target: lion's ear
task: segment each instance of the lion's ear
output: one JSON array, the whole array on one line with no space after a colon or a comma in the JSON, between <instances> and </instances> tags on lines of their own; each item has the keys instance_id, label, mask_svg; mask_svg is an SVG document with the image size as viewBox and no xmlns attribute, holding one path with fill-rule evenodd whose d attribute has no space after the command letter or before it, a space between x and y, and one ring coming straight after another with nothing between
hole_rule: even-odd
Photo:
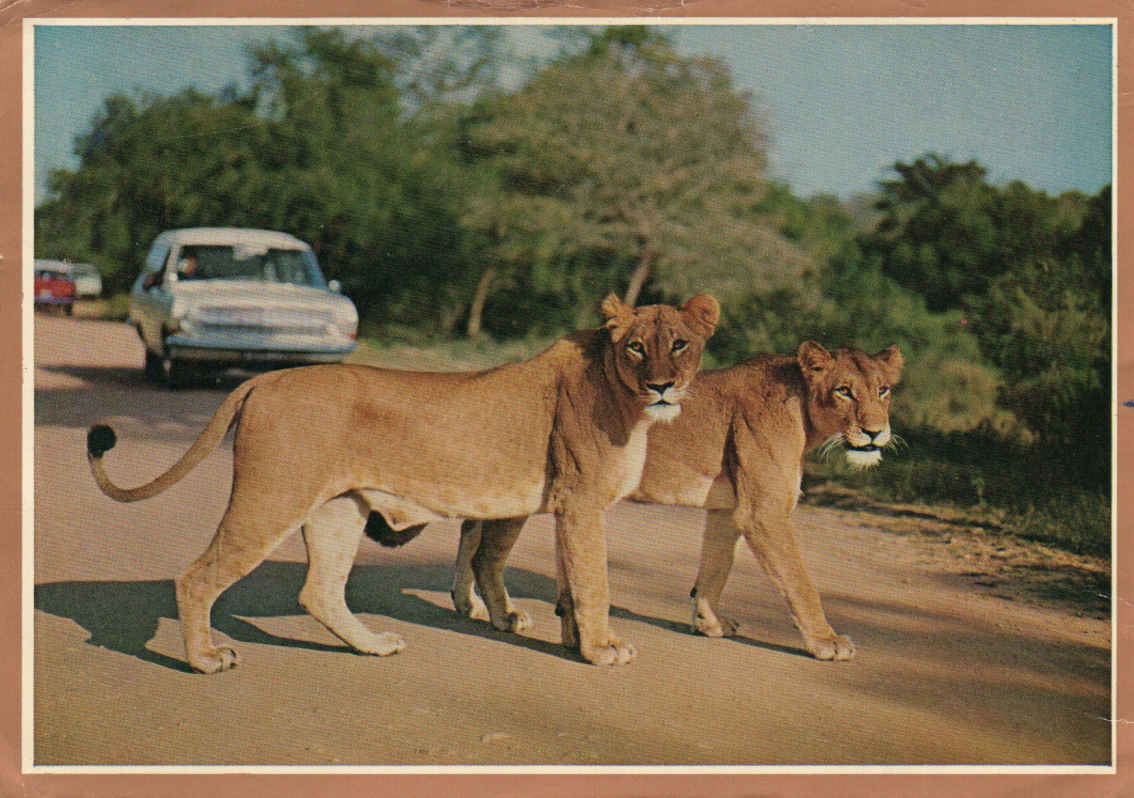
<instances>
[{"instance_id":1,"label":"lion's ear","mask_svg":"<svg viewBox=\"0 0 1134 798\"><path fill-rule=\"evenodd\" d=\"M873 359L885 370L888 379L891 383L895 383L899 380L903 366L904 360L899 348L897 345L893 345L873 356Z\"/></svg>"},{"instance_id":2,"label":"lion's ear","mask_svg":"<svg viewBox=\"0 0 1134 798\"><path fill-rule=\"evenodd\" d=\"M622 302L615 294L611 292L601 303L600 310L605 320L605 328L609 330L613 341L618 342L627 332L634 322L634 311L632 307Z\"/></svg>"},{"instance_id":3,"label":"lion's ear","mask_svg":"<svg viewBox=\"0 0 1134 798\"><path fill-rule=\"evenodd\" d=\"M809 380L820 375L834 364L834 358L823 346L813 341L806 341L800 345L797 355L797 360L805 378Z\"/></svg>"},{"instance_id":4,"label":"lion's ear","mask_svg":"<svg viewBox=\"0 0 1134 798\"><path fill-rule=\"evenodd\" d=\"M682 306L681 311L685 323L697 330L706 339L712 336L720 318L720 304L712 295L703 294L691 298Z\"/></svg>"}]
</instances>

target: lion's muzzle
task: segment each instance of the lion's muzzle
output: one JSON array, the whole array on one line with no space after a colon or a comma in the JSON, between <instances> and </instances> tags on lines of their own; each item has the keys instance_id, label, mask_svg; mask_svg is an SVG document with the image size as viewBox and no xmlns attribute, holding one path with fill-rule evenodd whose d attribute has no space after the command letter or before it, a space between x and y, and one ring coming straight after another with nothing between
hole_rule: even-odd
<instances>
[{"instance_id":1,"label":"lion's muzzle","mask_svg":"<svg viewBox=\"0 0 1134 798\"><path fill-rule=\"evenodd\" d=\"M655 421L671 421L680 414L680 402L686 392L681 388L675 388L675 383L671 381L662 383L647 383L644 395L648 403L644 410L646 416Z\"/></svg>"}]
</instances>

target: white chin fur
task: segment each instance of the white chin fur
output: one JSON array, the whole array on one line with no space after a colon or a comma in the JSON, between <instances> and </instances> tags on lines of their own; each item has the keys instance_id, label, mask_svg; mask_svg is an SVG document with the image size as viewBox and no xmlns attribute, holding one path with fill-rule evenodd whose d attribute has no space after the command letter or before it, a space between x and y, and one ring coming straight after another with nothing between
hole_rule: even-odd
<instances>
[{"instance_id":1,"label":"white chin fur","mask_svg":"<svg viewBox=\"0 0 1134 798\"><path fill-rule=\"evenodd\" d=\"M855 469L863 469L872 467L878 464L882 459L882 455L880 450L865 451L857 451L848 449L845 453L846 459L849 465Z\"/></svg>"},{"instance_id":2,"label":"white chin fur","mask_svg":"<svg viewBox=\"0 0 1134 798\"><path fill-rule=\"evenodd\" d=\"M671 421L679 415L681 410L680 405L672 404L653 404L645 407L644 412L645 416L654 421Z\"/></svg>"}]
</instances>

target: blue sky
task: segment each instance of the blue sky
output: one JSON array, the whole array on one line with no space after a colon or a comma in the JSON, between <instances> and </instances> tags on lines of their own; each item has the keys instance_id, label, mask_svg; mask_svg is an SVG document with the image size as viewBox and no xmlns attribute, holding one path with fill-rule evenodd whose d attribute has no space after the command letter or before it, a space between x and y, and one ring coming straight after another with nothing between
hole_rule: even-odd
<instances>
[{"instance_id":1,"label":"blue sky","mask_svg":"<svg viewBox=\"0 0 1134 798\"><path fill-rule=\"evenodd\" d=\"M1105 25L790 25L667 26L682 53L716 56L730 66L736 87L750 92L770 134L770 176L787 182L798 196L829 192L844 198L873 189L892 163L935 151L958 161L978 160L996 183L1018 180L1054 194L1073 189L1094 193L1111 180L1112 110L1112 29ZM74 137L85 131L109 94L139 90L170 94L191 86L210 94L228 85L247 86L246 45L287 35L287 29L258 26L44 26L35 31L35 154L37 202L43 198L48 170L78 167L71 150ZM541 28L513 28L511 40L519 53L546 48Z\"/></svg>"}]
</instances>

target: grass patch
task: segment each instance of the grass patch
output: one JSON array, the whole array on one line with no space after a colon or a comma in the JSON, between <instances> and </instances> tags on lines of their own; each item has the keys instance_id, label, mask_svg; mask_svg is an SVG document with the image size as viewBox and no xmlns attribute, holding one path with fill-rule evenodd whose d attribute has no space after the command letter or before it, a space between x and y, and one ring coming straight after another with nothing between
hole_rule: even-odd
<instances>
[{"instance_id":1,"label":"grass patch","mask_svg":"<svg viewBox=\"0 0 1134 798\"><path fill-rule=\"evenodd\" d=\"M974 525L1046 544L1079 554L1109 557L1111 545L1111 504L1108 486L1084 484L1067 471L1054 471L1050 462L1032 450L1021 447L1010 457L1004 447L992 445L982 459L964 447L945 447L940 451L924 444L931 442L932 435L911 442L907 451L891 454L876 468L866 471L851 471L841 464L808 462L805 471L806 492L814 492L818 503L830 502L830 486L838 486L850 494L881 502L945 507Z\"/></svg>"},{"instance_id":2,"label":"grass patch","mask_svg":"<svg viewBox=\"0 0 1134 798\"><path fill-rule=\"evenodd\" d=\"M104 298L78 300L74 306L74 315L83 318L91 318L115 321L124 321L128 320L129 298L127 294L117 294Z\"/></svg>"},{"instance_id":3,"label":"grass patch","mask_svg":"<svg viewBox=\"0 0 1134 798\"><path fill-rule=\"evenodd\" d=\"M360 337L358 350L351 356L349 361L382 367L424 371L460 371L485 369L507 363L525 360L546 349L556 339L537 337L498 342L486 336L471 340L467 339L436 341L410 336L403 337L384 335L380 337L371 334Z\"/></svg>"}]
</instances>

